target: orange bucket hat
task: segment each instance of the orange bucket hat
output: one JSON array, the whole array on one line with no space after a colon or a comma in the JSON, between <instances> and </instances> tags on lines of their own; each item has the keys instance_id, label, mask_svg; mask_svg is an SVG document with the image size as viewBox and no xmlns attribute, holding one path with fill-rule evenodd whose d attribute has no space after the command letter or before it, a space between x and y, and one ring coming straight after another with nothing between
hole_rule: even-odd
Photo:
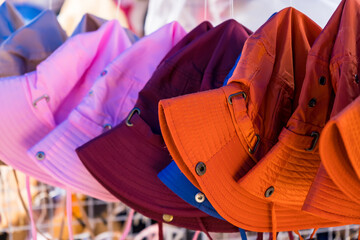
<instances>
[{"instance_id":1,"label":"orange bucket hat","mask_svg":"<svg viewBox=\"0 0 360 240\"><path fill-rule=\"evenodd\" d=\"M202 191L221 216L234 225L248 230L261 232L268 231L284 231L308 228L340 225L340 223L330 221L278 204L274 204L247 193L238 182L276 142L277 136L290 117L293 110L297 105L304 78L307 53L321 30L316 24L303 14L292 8L286 8L275 15L261 27L246 41L241 58L228 85L218 89L178 97L159 101L159 117L161 129L165 142L172 156L181 170L192 183ZM264 194L271 194L270 188Z\"/></svg>"},{"instance_id":2,"label":"orange bucket hat","mask_svg":"<svg viewBox=\"0 0 360 240\"><path fill-rule=\"evenodd\" d=\"M334 191L337 196L342 196L349 201L350 199L356 202L359 207L360 200L359 196L360 188L360 146L358 142L360 131L358 123L360 119L360 97L357 97L357 99L327 123L321 135L319 146L319 149L322 163L326 169L325 172L323 167L318 174L324 176L327 172L332 179L333 183L325 188L332 190L331 195ZM306 202L311 205L315 194L315 200L317 197L317 191L311 191ZM358 206L355 212L352 208L352 215L357 214L356 218L360 215ZM341 191L340 191L334 187L334 183L337 185ZM320 182L325 180L315 178ZM339 211L335 214L339 215ZM345 197L342 192L346 194Z\"/></svg>"},{"instance_id":3,"label":"orange bucket hat","mask_svg":"<svg viewBox=\"0 0 360 240\"><path fill-rule=\"evenodd\" d=\"M313 183L321 162L317 143L322 129L330 117L330 112L343 106L345 96L336 96L334 105L334 85L346 94L352 95L356 92L346 89L354 87L347 79L356 66L354 60L357 55L349 56L350 46L356 42L355 36L349 35L355 23L351 23L345 19L354 17L354 13L360 10L360 6L354 6L355 0L341 1L341 3L316 41L309 52L306 75L300 97L299 105L291 117L286 127L282 131L279 137L279 141L259 163L243 178L238 182L242 187L255 196L274 203L295 206L298 210L302 209L310 188ZM322 186L318 190L323 193L316 203L325 211L330 212L336 209L349 218L334 216L330 219L327 214L323 214L303 208L304 210L330 220L342 222L360 223L360 219L354 215L360 216L360 205L356 204L350 200L337 202L328 199L336 199L330 188L326 192ZM273 192L269 195L264 194L270 187ZM350 214L354 209L358 209L356 214ZM342 209L348 205L348 210Z\"/></svg>"},{"instance_id":4,"label":"orange bucket hat","mask_svg":"<svg viewBox=\"0 0 360 240\"><path fill-rule=\"evenodd\" d=\"M338 29L336 29L338 33L334 46L332 54L332 59L330 63L331 81L336 95L331 113L332 120L326 126L321 134L319 149L321 160L321 164L315 179L311 187L303 207L304 210L324 217L338 221L347 221L351 220L354 223L360 223L360 178L358 138L357 139L358 125L355 119L359 119L359 111L357 107L359 100L360 93L358 71L359 61L359 44L360 30L358 26L358 17L360 13L360 0L347 0L344 4Z\"/></svg>"}]
</instances>

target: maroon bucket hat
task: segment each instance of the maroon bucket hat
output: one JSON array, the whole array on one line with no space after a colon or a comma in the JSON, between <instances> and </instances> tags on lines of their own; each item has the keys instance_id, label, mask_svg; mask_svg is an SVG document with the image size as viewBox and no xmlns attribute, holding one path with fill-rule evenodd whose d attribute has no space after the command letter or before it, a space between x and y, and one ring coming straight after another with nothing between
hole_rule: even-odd
<instances>
[{"instance_id":1,"label":"maroon bucket hat","mask_svg":"<svg viewBox=\"0 0 360 240\"><path fill-rule=\"evenodd\" d=\"M159 100L220 87L241 52L244 43L251 32L235 21L229 20L214 28L208 23L202 23L190 33L173 48L164 59L139 95L135 108L130 112L128 118L114 128L77 149L77 153L83 163L95 178L117 198L137 211L155 220L172 224L178 226L206 232L234 232L239 230L227 222L210 216L185 202L164 185L156 175L172 161L171 157L161 135L158 117L158 104Z\"/></svg>"}]
</instances>

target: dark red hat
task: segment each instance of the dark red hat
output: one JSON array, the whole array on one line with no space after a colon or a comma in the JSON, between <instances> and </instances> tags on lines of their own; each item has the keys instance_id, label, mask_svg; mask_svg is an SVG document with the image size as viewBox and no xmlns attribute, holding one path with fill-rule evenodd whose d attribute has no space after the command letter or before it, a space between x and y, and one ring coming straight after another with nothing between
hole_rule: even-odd
<instances>
[{"instance_id":1,"label":"dark red hat","mask_svg":"<svg viewBox=\"0 0 360 240\"><path fill-rule=\"evenodd\" d=\"M190 33L173 48L164 59L139 95L138 101L127 119L113 129L77 149L77 153L83 163L96 179L116 197L137 211L157 221L164 221L171 224L191 229L216 232L233 232L239 230L227 222L210 216L185 202L164 185L156 175L172 161L171 157L161 135L158 117L158 104L159 100L220 87L241 52L244 43L251 32L235 21L229 20L214 28L208 23L201 24Z\"/></svg>"}]
</instances>

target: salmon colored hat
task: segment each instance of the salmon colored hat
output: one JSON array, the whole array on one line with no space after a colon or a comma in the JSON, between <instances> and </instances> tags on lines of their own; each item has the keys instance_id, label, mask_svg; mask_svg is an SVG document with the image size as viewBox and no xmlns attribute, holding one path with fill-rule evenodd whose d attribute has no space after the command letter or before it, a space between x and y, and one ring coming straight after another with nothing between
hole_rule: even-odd
<instances>
[{"instance_id":1,"label":"salmon colored hat","mask_svg":"<svg viewBox=\"0 0 360 240\"><path fill-rule=\"evenodd\" d=\"M159 117L161 129L166 144L172 156L181 170L192 183L202 191L219 214L228 221L237 226L248 230L261 232L270 231L283 231L339 225L338 223L325 220L286 206L272 203L262 198L264 194L271 195L271 189L263 192L261 198L249 194L237 181L256 165L258 159L265 155L276 142L282 128L291 116L292 108L297 105L299 95L304 78L307 53L321 30L316 24L303 14L292 8L288 8L279 12L254 33L246 42L239 62L227 86L215 90L182 96L176 98L159 101Z\"/></svg>"},{"instance_id":2,"label":"salmon colored hat","mask_svg":"<svg viewBox=\"0 0 360 240\"><path fill-rule=\"evenodd\" d=\"M22 76L5 78L0 79L0 159L7 164L43 182L57 186L64 186L38 167L36 163L27 155L27 151L44 137L67 117L71 111L77 106L90 89L96 79L107 65L118 55L131 45L125 32L117 21L111 21L101 27L98 31L81 34L69 39L50 56L38 66L36 71ZM44 155L39 154L37 161L41 161Z\"/></svg>"},{"instance_id":3,"label":"salmon colored hat","mask_svg":"<svg viewBox=\"0 0 360 240\"><path fill-rule=\"evenodd\" d=\"M320 165L320 157L317 144L322 130L329 118L331 112L349 99L359 89L354 82L353 73L357 66L354 61L355 57L349 57L349 51L353 49L349 43L355 43L354 36L350 34L353 28L348 27L357 23L344 21L346 17L351 18L352 14L343 11L360 12L359 6L350 5L343 1L337 9L320 35L310 50L307 64L305 80L301 92L299 104L286 126L282 131L279 137L279 141L270 151L248 174L239 181L240 185L250 193L267 201L280 204L295 205L297 210L302 208ZM343 211L344 205L349 207L349 212L357 208L360 217L360 205L345 202L337 207L328 204L334 196L329 189L326 195L333 195L318 200L324 211L330 212L336 209ZM346 223L360 223L358 219L353 218L354 214L349 215L348 219L334 217L329 219L325 214L318 217ZM336 95L335 105L333 106L333 85L343 92L342 96ZM326 186L318 189L325 193ZM357 90L345 90L355 86ZM265 194L270 188L273 194ZM314 210L309 212L318 215ZM339 78L336 76L340 74L344 75ZM357 0L349 0L348 2L354 2ZM348 76L352 76L349 82Z\"/></svg>"},{"instance_id":4,"label":"salmon colored hat","mask_svg":"<svg viewBox=\"0 0 360 240\"><path fill-rule=\"evenodd\" d=\"M353 17L360 15L360 0L347 0L342 2L340 12L337 18L338 26L333 31L337 33L332 52L332 57L330 63L331 80L335 93L335 98L331 112L332 119L326 126L321 134L319 150L322 164L320 166L315 179L310 189L303 207L304 210L314 214L338 221L349 221L360 224L359 169L358 160L360 155L355 155L358 154L356 137L358 124L354 121L358 113L356 109L358 100L353 101L360 96L360 92L358 75L359 67L359 44L360 30L358 27L358 17ZM348 108L345 107L351 104Z\"/></svg>"},{"instance_id":5,"label":"salmon colored hat","mask_svg":"<svg viewBox=\"0 0 360 240\"><path fill-rule=\"evenodd\" d=\"M99 135L117 125L125 119L134 106L138 97L138 93L145 85L152 75L158 65L172 47L179 42L186 33L184 29L178 23L174 22L166 25L152 34L143 38L121 54L110 64L106 68L91 88L90 92L74 110L70 113L69 117L58 126L33 147L28 151L29 155L38 165L41 168L55 179L67 186L75 192L79 192L106 201L117 201L119 200L110 193L89 173L76 154L75 149ZM44 155L42 161L37 161L37 157L40 152Z\"/></svg>"},{"instance_id":6,"label":"salmon colored hat","mask_svg":"<svg viewBox=\"0 0 360 240\"><path fill-rule=\"evenodd\" d=\"M235 232L239 229L227 222L210 216L185 202L162 183L156 175L171 162L171 157L165 146L161 135L157 112L159 100L178 95L206 90L220 87L242 49L244 43L251 32L235 21L231 20L223 23L214 28L207 21L201 24L187 35L169 52L146 85L139 93L139 97L134 108L127 119L114 128L77 149L78 156L95 178L116 197L135 210L152 219L174 225L206 232Z\"/></svg>"}]
</instances>

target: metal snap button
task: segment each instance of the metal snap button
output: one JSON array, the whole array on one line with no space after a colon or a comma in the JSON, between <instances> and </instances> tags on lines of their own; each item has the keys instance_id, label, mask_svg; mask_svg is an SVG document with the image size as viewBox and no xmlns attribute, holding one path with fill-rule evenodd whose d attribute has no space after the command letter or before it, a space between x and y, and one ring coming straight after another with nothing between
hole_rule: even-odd
<instances>
[{"instance_id":1,"label":"metal snap button","mask_svg":"<svg viewBox=\"0 0 360 240\"><path fill-rule=\"evenodd\" d=\"M309 101L308 106L312 108L313 106L314 108L317 102L315 98L313 98Z\"/></svg>"},{"instance_id":2,"label":"metal snap button","mask_svg":"<svg viewBox=\"0 0 360 240\"><path fill-rule=\"evenodd\" d=\"M105 71L102 71L100 75L101 77L106 75L107 74L107 70L103 70Z\"/></svg>"},{"instance_id":3,"label":"metal snap button","mask_svg":"<svg viewBox=\"0 0 360 240\"><path fill-rule=\"evenodd\" d=\"M358 74L355 74L354 77L356 83L358 84L359 83L359 79Z\"/></svg>"},{"instance_id":4,"label":"metal snap button","mask_svg":"<svg viewBox=\"0 0 360 240\"><path fill-rule=\"evenodd\" d=\"M265 197L267 197L267 198L271 196L274 192L274 187L272 186L268 188L265 192Z\"/></svg>"},{"instance_id":5,"label":"metal snap button","mask_svg":"<svg viewBox=\"0 0 360 240\"><path fill-rule=\"evenodd\" d=\"M200 192L196 194L195 197L196 202L201 203L205 201L205 195L202 193Z\"/></svg>"},{"instance_id":6,"label":"metal snap button","mask_svg":"<svg viewBox=\"0 0 360 240\"><path fill-rule=\"evenodd\" d=\"M205 163L201 162L200 162L198 163L197 164L195 169L197 174L197 175L201 176L205 174L206 170L206 166Z\"/></svg>"},{"instance_id":7,"label":"metal snap button","mask_svg":"<svg viewBox=\"0 0 360 240\"><path fill-rule=\"evenodd\" d=\"M45 153L41 151L40 151L36 153L36 159L40 161L44 160L45 158Z\"/></svg>"},{"instance_id":8,"label":"metal snap button","mask_svg":"<svg viewBox=\"0 0 360 240\"><path fill-rule=\"evenodd\" d=\"M319 79L319 84L321 85L325 85L326 83L326 78L323 76L322 75Z\"/></svg>"},{"instance_id":9,"label":"metal snap button","mask_svg":"<svg viewBox=\"0 0 360 240\"><path fill-rule=\"evenodd\" d=\"M165 214L164 213L162 217L165 222L171 222L173 219L173 215Z\"/></svg>"},{"instance_id":10,"label":"metal snap button","mask_svg":"<svg viewBox=\"0 0 360 240\"><path fill-rule=\"evenodd\" d=\"M103 126L104 130L107 130L105 131L112 129L112 125L110 124L106 124Z\"/></svg>"}]
</instances>

